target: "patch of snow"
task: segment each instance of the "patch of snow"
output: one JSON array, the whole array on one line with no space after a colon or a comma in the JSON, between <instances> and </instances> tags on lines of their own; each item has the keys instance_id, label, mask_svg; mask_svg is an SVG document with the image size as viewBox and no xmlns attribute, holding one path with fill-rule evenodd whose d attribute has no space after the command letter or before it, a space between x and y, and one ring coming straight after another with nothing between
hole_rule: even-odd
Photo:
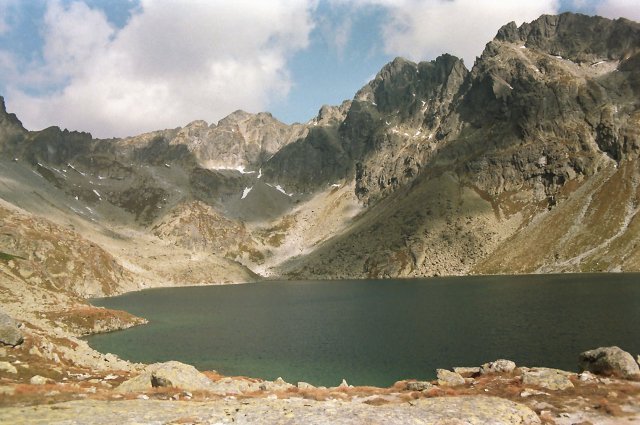
<instances>
[{"instance_id":1,"label":"patch of snow","mask_svg":"<svg viewBox=\"0 0 640 425\"><path fill-rule=\"evenodd\" d=\"M257 178L258 179L260 179L262 176L262 171L260 167L259 172Z\"/></svg>"},{"instance_id":2,"label":"patch of snow","mask_svg":"<svg viewBox=\"0 0 640 425\"><path fill-rule=\"evenodd\" d=\"M596 66L605 62L606 61L599 61L597 62L592 64L591 66Z\"/></svg>"},{"instance_id":3,"label":"patch of snow","mask_svg":"<svg viewBox=\"0 0 640 425\"><path fill-rule=\"evenodd\" d=\"M509 84L508 83L506 84L509 89L513 90L513 87Z\"/></svg>"},{"instance_id":4,"label":"patch of snow","mask_svg":"<svg viewBox=\"0 0 640 425\"><path fill-rule=\"evenodd\" d=\"M409 134L405 132L406 133L403 133L404 136L409 137Z\"/></svg>"},{"instance_id":5,"label":"patch of snow","mask_svg":"<svg viewBox=\"0 0 640 425\"><path fill-rule=\"evenodd\" d=\"M332 184L331 187L340 187L340 184Z\"/></svg>"},{"instance_id":6,"label":"patch of snow","mask_svg":"<svg viewBox=\"0 0 640 425\"><path fill-rule=\"evenodd\" d=\"M100 199L101 197L100 193L96 190L94 189L93 191Z\"/></svg>"},{"instance_id":7,"label":"patch of snow","mask_svg":"<svg viewBox=\"0 0 640 425\"><path fill-rule=\"evenodd\" d=\"M372 102L373 107L374 106L376 106L378 105L374 102Z\"/></svg>"},{"instance_id":8,"label":"patch of snow","mask_svg":"<svg viewBox=\"0 0 640 425\"><path fill-rule=\"evenodd\" d=\"M526 49L528 48L524 45L520 46L520 49Z\"/></svg>"},{"instance_id":9,"label":"patch of snow","mask_svg":"<svg viewBox=\"0 0 640 425\"><path fill-rule=\"evenodd\" d=\"M421 131L417 131L414 136L415 137L420 135L421 133Z\"/></svg>"},{"instance_id":10,"label":"patch of snow","mask_svg":"<svg viewBox=\"0 0 640 425\"><path fill-rule=\"evenodd\" d=\"M167 168L170 168L170 164L166 163L163 165Z\"/></svg>"},{"instance_id":11,"label":"patch of snow","mask_svg":"<svg viewBox=\"0 0 640 425\"><path fill-rule=\"evenodd\" d=\"M37 162L37 165L41 167L45 167L39 162Z\"/></svg>"},{"instance_id":12,"label":"patch of snow","mask_svg":"<svg viewBox=\"0 0 640 425\"><path fill-rule=\"evenodd\" d=\"M253 188L254 187L247 188L246 186L245 189L244 188L243 193L241 199L245 199L248 194L250 193Z\"/></svg>"},{"instance_id":13,"label":"patch of snow","mask_svg":"<svg viewBox=\"0 0 640 425\"><path fill-rule=\"evenodd\" d=\"M75 200L79 200L79 198L76 194L75 199Z\"/></svg>"},{"instance_id":14,"label":"patch of snow","mask_svg":"<svg viewBox=\"0 0 640 425\"><path fill-rule=\"evenodd\" d=\"M559 59L563 59L562 56L554 55L555 58Z\"/></svg>"},{"instance_id":15,"label":"patch of snow","mask_svg":"<svg viewBox=\"0 0 640 425\"><path fill-rule=\"evenodd\" d=\"M385 123L387 126L391 124L387 121L385 121Z\"/></svg>"},{"instance_id":16,"label":"patch of snow","mask_svg":"<svg viewBox=\"0 0 640 425\"><path fill-rule=\"evenodd\" d=\"M422 106L425 106L426 105L426 101L422 100L421 99Z\"/></svg>"},{"instance_id":17,"label":"patch of snow","mask_svg":"<svg viewBox=\"0 0 640 425\"><path fill-rule=\"evenodd\" d=\"M90 207L86 206L85 205L85 209L86 209L91 213L93 213L93 211Z\"/></svg>"},{"instance_id":18,"label":"patch of snow","mask_svg":"<svg viewBox=\"0 0 640 425\"><path fill-rule=\"evenodd\" d=\"M293 193L289 194L279 185L277 185L276 184L275 189L286 195L290 197L294 194Z\"/></svg>"},{"instance_id":19,"label":"patch of snow","mask_svg":"<svg viewBox=\"0 0 640 425\"><path fill-rule=\"evenodd\" d=\"M102 176L98 176L98 179L101 180L103 180L107 178L103 176Z\"/></svg>"},{"instance_id":20,"label":"patch of snow","mask_svg":"<svg viewBox=\"0 0 640 425\"><path fill-rule=\"evenodd\" d=\"M412 93L412 97L416 97L416 94L414 93Z\"/></svg>"},{"instance_id":21,"label":"patch of snow","mask_svg":"<svg viewBox=\"0 0 640 425\"><path fill-rule=\"evenodd\" d=\"M430 133L428 137L428 140L431 140L433 137L433 133Z\"/></svg>"}]
</instances>

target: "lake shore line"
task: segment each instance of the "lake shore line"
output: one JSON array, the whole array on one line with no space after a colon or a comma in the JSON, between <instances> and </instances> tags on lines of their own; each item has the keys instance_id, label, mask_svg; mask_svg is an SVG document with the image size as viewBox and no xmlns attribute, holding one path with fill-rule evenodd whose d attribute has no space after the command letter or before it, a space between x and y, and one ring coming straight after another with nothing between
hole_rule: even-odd
<instances>
[{"instance_id":1,"label":"lake shore line","mask_svg":"<svg viewBox=\"0 0 640 425\"><path fill-rule=\"evenodd\" d=\"M136 364L125 361L114 355L95 352L80 336L95 332L106 332L142 324L144 320L120 311L93 307L80 300L60 298L58 304L65 303L66 316L58 317L45 310L17 311L15 306L2 306L10 315L22 319L18 328L23 340L18 344L0 346L0 423L14 424L61 423L104 424L113 422L113 415L118 415L122 423L318 423L459 423L588 424L640 423L640 382L635 378L573 373L544 368L530 368L508 364L505 368L486 365L448 371L438 370L438 380L428 381L404 380L386 388L350 386L346 381L334 387L318 387L305 383L287 383L281 380L266 381L244 377L225 377L212 371L201 373L181 364L176 365L178 376L187 376L187 382L173 383L171 376L156 372L166 366ZM201 387L190 385L205 382ZM197 373L191 376L185 370Z\"/></svg>"}]
</instances>

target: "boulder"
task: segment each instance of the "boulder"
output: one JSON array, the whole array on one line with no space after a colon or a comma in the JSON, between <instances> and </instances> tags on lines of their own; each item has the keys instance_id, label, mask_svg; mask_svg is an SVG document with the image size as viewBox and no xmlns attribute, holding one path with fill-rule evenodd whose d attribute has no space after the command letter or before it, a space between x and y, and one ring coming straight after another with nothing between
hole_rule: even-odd
<instances>
[{"instance_id":1,"label":"boulder","mask_svg":"<svg viewBox=\"0 0 640 425\"><path fill-rule=\"evenodd\" d=\"M48 381L48 379L44 377L39 375L36 375L30 378L30 383L33 385L43 385L47 383Z\"/></svg>"},{"instance_id":2,"label":"boulder","mask_svg":"<svg viewBox=\"0 0 640 425\"><path fill-rule=\"evenodd\" d=\"M316 387L306 382L305 382L302 381L297 383L297 388L303 390L311 390L316 389Z\"/></svg>"},{"instance_id":3,"label":"boulder","mask_svg":"<svg viewBox=\"0 0 640 425\"><path fill-rule=\"evenodd\" d=\"M18 372L15 366L14 367L11 363L4 361L0 361L0 372L5 372L13 374L17 374Z\"/></svg>"},{"instance_id":4,"label":"boulder","mask_svg":"<svg viewBox=\"0 0 640 425\"><path fill-rule=\"evenodd\" d=\"M437 369L438 384L442 386L457 386L465 384L465 380L460 374L444 369Z\"/></svg>"},{"instance_id":5,"label":"boulder","mask_svg":"<svg viewBox=\"0 0 640 425\"><path fill-rule=\"evenodd\" d=\"M513 361L509 360L501 359L492 362L486 363L481 366L481 374L496 373L510 373L514 371L516 367L516 365Z\"/></svg>"},{"instance_id":6,"label":"boulder","mask_svg":"<svg viewBox=\"0 0 640 425\"><path fill-rule=\"evenodd\" d=\"M295 386L285 381L279 376L275 381L266 381L260 384L259 389L265 391L285 391Z\"/></svg>"},{"instance_id":7,"label":"boulder","mask_svg":"<svg viewBox=\"0 0 640 425\"><path fill-rule=\"evenodd\" d=\"M0 311L0 344L12 346L16 346L21 344L24 340L22 332L19 328L20 324L12 318L4 313L5 312Z\"/></svg>"},{"instance_id":8,"label":"boulder","mask_svg":"<svg viewBox=\"0 0 640 425\"><path fill-rule=\"evenodd\" d=\"M137 376L122 383L117 389L121 392L132 392L145 391L155 387L174 387L192 391L205 390L212 390L213 382L203 374L198 371L195 367L175 361L171 361L164 363L158 363L147 366L142 373Z\"/></svg>"},{"instance_id":9,"label":"boulder","mask_svg":"<svg viewBox=\"0 0 640 425\"><path fill-rule=\"evenodd\" d=\"M562 390L575 387L569 379L571 373L556 369L546 368L532 368L530 369L523 370L522 379L523 384L527 386L531 385L550 390Z\"/></svg>"},{"instance_id":10,"label":"boulder","mask_svg":"<svg viewBox=\"0 0 640 425\"><path fill-rule=\"evenodd\" d=\"M230 377L226 377L214 382L209 390L216 393L225 394L240 394L250 392L263 391L267 389L267 384L264 382L261 383L249 381L244 379L235 379Z\"/></svg>"},{"instance_id":11,"label":"boulder","mask_svg":"<svg viewBox=\"0 0 640 425\"><path fill-rule=\"evenodd\" d=\"M422 391L429 390L435 387L434 386L434 385L427 381L410 381L412 382L407 382L406 387L407 391Z\"/></svg>"},{"instance_id":12,"label":"boulder","mask_svg":"<svg viewBox=\"0 0 640 425\"><path fill-rule=\"evenodd\" d=\"M472 377L481 373L481 368L479 367L455 367L454 366L453 371L459 374L464 377Z\"/></svg>"},{"instance_id":13,"label":"boulder","mask_svg":"<svg viewBox=\"0 0 640 425\"><path fill-rule=\"evenodd\" d=\"M621 377L626 379L633 378L640 378L640 368L637 363L630 354L616 346L610 347L601 347L581 353L579 357L579 365L582 371L588 371L600 375Z\"/></svg>"}]
</instances>

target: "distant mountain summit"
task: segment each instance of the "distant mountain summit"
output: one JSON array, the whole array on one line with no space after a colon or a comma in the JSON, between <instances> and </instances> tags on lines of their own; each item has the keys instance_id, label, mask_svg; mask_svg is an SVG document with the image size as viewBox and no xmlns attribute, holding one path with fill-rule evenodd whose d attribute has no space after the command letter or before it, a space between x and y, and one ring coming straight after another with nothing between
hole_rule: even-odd
<instances>
[{"instance_id":1,"label":"distant mountain summit","mask_svg":"<svg viewBox=\"0 0 640 425\"><path fill-rule=\"evenodd\" d=\"M266 113L235 112L213 125L197 120L181 128L162 130L124 139L97 140L87 134L53 128L29 132L0 102L0 196L5 217L29 213L64 229L80 229L82 234L58 232L51 249L65 259L60 247L70 240L86 239L113 257L112 275L123 276L122 290L139 284L156 285L256 279L260 275L301 278L430 276L452 274L640 270L640 223L637 216L640 203L640 24L623 19L612 20L575 14L542 17L519 27L512 22L499 29L470 70L457 58L446 53L432 61L415 63L399 57L383 67L373 80L339 106L323 106L316 117L303 124L285 125ZM35 221L12 219L2 249L36 263L39 241L18 243ZM106 289L86 283L82 294L118 292L110 279Z\"/></svg>"}]
</instances>

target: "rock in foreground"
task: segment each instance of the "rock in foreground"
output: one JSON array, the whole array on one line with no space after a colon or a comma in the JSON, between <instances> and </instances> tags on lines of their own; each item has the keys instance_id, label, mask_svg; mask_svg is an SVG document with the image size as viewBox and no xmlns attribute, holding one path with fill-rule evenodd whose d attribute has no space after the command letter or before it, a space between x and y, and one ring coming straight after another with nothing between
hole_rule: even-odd
<instances>
[{"instance_id":1,"label":"rock in foreground","mask_svg":"<svg viewBox=\"0 0 640 425\"><path fill-rule=\"evenodd\" d=\"M361 403L334 401L329 403L306 400L253 399L247 400L226 400L215 403L207 403L141 400L120 401L107 403L98 401L79 401L31 407L13 407L0 410L0 423L8 423L15 418L21 418L27 423L82 423L86 425L112 424L116 417L120 423L246 423L265 424L278 423L311 425L318 424L418 424L461 424L470 425L491 424L495 425L540 424L540 420L532 410L524 405L499 398L482 396L448 397L418 400L411 406L405 405L371 406Z\"/></svg>"},{"instance_id":2,"label":"rock in foreground","mask_svg":"<svg viewBox=\"0 0 640 425\"><path fill-rule=\"evenodd\" d=\"M581 353L579 357L579 364L581 369L600 375L612 376L616 376L627 379L632 378L640 378L640 369L637 363L629 353L616 346L610 347L602 347Z\"/></svg>"}]
</instances>

